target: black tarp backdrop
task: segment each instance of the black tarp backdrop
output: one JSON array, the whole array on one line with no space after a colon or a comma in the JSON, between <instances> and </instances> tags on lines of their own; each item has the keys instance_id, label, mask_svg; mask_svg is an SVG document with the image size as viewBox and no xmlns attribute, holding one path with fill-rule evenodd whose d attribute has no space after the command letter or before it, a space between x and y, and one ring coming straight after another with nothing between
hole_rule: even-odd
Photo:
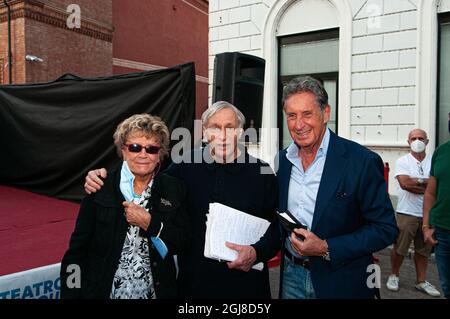
<instances>
[{"instance_id":1,"label":"black tarp backdrop","mask_svg":"<svg viewBox=\"0 0 450 319\"><path fill-rule=\"evenodd\" d=\"M118 124L127 117L139 113L147 113L160 116L166 123L171 131L176 127L186 127L192 132L195 113L195 71L193 62L166 69L108 77L86 79L67 74L54 82L28 85L0 85L0 183L25 189L37 193L69 200L79 200L85 195L83 189L84 177L89 169L102 167L110 168L119 164L120 160L115 150L112 136Z\"/></svg>"}]
</instances>

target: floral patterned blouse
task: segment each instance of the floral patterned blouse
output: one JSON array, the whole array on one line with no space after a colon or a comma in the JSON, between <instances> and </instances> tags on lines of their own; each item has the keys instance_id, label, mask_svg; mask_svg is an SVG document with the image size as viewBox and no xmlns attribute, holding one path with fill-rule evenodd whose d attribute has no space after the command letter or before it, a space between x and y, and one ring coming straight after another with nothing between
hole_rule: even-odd
<instances>
[{"instance_id":1,"label":"floral patterned blouse","mask_svg":"<svg viewBox=\"0 0 450 319\"><path fill-rule=\"evenodd\" d=\"M139 226L129 225L119 262L113 281L110 297L112 299L156 299L151 270L151 264L150 259L148 238L139 236ZM151 182L140 197L134 198L133 202L141 207L146 208L147 204L150 199Z\"/></svg>"}]
</instances>

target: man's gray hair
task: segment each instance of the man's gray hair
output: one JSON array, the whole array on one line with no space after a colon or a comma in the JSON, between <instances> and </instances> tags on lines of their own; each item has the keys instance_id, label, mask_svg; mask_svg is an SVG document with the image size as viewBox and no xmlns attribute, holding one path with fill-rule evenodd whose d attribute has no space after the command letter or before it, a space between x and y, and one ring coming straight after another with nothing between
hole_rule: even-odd
<instances>
[{"instance_id":1,"label":"man's gray hair","mask_svg":"<svg viewBox=\"0 0 450 319\"><path fill-rule=\"evenodd\" d=\"M314 94L316 98L316 102L323 112L328 104L328 95L321 82L314 78L310 76L300 76L293 79L284 87L283 91L283 95L282 102L283 108L285 108L285 103L288 98L293 95L298 93L309 92Z\"/></svg>"},{"instance_id":2,"label":"man's gray hair","mask_svg":"<svg viewBox=\"0 0 450 319\"><path fill-rule=\"evenodd\" d=\"M238 128L243 128L245 124L245 117L241 111L233 105L231 103L224 101L217 101L210 107L205 110L201 118L203 127L207 128L206 127L206 126L209 120L214 114L223 109L229 109L233 110L236 116L238 123Z\"/></svg>"},{"instance_id":3,"label":"man's gray hair","mask_svg":"<svg viewBox=\"0 0 450 319\"><path fill-rule=\"evenodd\" d=\"M418 128L415 128L411 130L408 135L408 141L411 137L411 134L416 131L418 131L422 133L424 135L425 139L429 139L428 138L426 131L422 129Z\"/></svg>"}]
</instances>

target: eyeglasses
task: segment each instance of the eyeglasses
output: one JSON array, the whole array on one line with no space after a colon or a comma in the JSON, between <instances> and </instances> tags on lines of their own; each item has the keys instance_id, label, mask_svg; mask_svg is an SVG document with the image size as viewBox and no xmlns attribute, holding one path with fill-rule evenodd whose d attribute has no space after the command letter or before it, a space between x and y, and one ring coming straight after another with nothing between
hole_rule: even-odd
<instances>
[{"instance_id":1,"label":"eyeglasses","mask_svg":"<svg viewBox=\"0 0 450 319\"><path fill-rule=\"evenodd\" d=\"M157 154L161 148L162 147L151 145L145 146L145 147L139 144L133 143L135 144L124 144L128 149L129 152L136 153L140 153L143 148L145 148L146 153L151 154Z\"/></svg>"}]
</instances>

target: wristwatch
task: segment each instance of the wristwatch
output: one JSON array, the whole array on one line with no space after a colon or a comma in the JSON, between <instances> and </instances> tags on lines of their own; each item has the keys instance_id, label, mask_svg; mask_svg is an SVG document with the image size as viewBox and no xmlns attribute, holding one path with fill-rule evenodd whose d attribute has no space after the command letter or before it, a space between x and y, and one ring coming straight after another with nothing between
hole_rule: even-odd
<instances>
[{"instance_id":1,"label":"wristwatch","mask_svg":"<svg viewBox=\"0 0 450 319\"><path fill-rule=\"evenodd\" d=\"M418 178L417 181L418 184L420 185L424 184L424 179L420 178Z\"/></svg>"}]
</instances>

